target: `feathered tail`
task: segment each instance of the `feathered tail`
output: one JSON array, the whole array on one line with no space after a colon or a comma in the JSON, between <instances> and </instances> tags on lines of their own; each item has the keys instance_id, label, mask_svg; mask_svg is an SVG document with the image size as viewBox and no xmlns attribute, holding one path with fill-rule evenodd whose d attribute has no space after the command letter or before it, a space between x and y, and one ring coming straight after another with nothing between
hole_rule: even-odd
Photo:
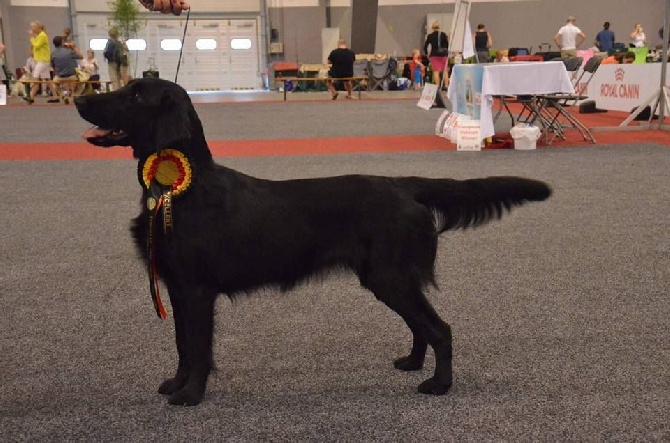
<instances>
[{"instance_id":1,"label":"feathered tail","mask_svg":"<svg viewBox=\"0 0 670 443\"><path fill-rule=\"evenodd\" d=\"M412 177L401 179L402 185L408 187L414 194L415 200L435 211L438 221L438 232L479 226L493 220L500 219L504 212L509 211L513 207L532 201L542 201L547 199L552 192L549 186L543 182L536 180L517 177L509 177L502 176L466 180L462 181L447 179L427 179Z\"/></svg>"}]
</instances>

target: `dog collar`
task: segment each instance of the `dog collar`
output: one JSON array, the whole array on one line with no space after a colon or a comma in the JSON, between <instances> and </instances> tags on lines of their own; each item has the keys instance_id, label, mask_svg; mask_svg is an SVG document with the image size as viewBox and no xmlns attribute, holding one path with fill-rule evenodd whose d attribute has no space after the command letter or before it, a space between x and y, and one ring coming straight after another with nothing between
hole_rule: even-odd
<instances>
[{"instance_id":1,"label":"dog collar","mask_svg":"<svg viewBox=\"0 0 670 443\"><path fill-rule=\"evenodd\" d=\"M145 160L140 169L141 183L145 189L149 190L153 179L163 187L168 188L171 192L172 196L177 197L188 189L192 182L193 178L193 170L190 162L186 156L180 151L173 149L164 149L156 153L152 154Z\"/></svg>"}]
</instances>

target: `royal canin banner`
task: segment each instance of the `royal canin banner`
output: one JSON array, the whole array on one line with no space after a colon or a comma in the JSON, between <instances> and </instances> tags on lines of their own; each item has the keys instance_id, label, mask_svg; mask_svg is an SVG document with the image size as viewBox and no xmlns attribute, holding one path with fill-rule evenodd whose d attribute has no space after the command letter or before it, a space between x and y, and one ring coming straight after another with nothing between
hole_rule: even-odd
<instances>
[{"instance_id":1,"label":"royal canin banner","mask_svg":"<svg viewBox=\"0 0 670 443\"><path fill-rule=\"evenodd\" d=\"M584 91L585 82L588 78L588 73L582 78L582 83L576 87L578 91L582 90L584 95L588 96L588 100L595 100L598 108L602 109L624 111L629 112L635 107L642 104L660 89L661 63L650 63L646 64L627 64L601 65ZM670 86L670 81L666 80L666 85Z\"/></svg>"}]
</instances>

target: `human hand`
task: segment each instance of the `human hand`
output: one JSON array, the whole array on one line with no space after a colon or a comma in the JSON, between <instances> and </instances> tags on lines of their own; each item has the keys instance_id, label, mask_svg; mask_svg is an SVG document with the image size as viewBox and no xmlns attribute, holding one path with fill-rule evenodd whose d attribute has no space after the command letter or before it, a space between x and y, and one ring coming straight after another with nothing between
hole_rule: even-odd
<instances>
[{"instance_id":1,"label":"human hand","mask_svg":"<svg viewBox=\"0 0 670 443\"><path fill-rule=\"evenodd\" d=\"M180 0L153 0L153 2L141 0L140 1L143 5L154 11L159 11L165 14L171 13L175 15L180 15L182 11L188 10L190 7L186 1Z\"/></svg>"}]
</instances>

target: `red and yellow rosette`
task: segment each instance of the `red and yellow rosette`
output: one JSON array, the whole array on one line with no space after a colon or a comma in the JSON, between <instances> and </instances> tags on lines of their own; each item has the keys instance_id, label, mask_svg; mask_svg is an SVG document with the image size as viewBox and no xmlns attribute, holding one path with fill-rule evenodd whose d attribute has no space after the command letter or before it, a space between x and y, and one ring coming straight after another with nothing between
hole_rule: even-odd
<instances>
[{"instance_id":1,"label":"red and yellow rosette","mask_svg":"<svg viewBox=\"0 0 670 443\"><path fill-rule=\"evenodd\" d=\"M159 152L150 155L144 163L141 173L143 184L148 189L153 178L162 185L171 187L172 195L176 197L188 189L193 179L193 172L190 164L186 156L180 151L173 149L164 149Z\"/></svg>"}]
</instances>

